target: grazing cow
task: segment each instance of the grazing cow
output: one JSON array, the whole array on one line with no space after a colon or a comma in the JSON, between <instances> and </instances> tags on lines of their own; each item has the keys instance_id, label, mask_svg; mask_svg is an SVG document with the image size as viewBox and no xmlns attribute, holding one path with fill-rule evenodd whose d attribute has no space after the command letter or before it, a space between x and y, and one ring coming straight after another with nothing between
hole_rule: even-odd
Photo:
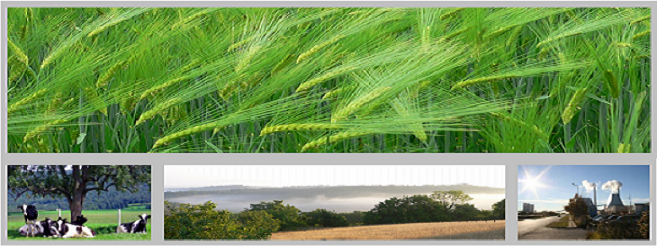
<instances>
[{"instance_id":1,"label":"grazing cow","mask_svg":"<svg viewBox=\"0 0 657 246\"><path fill-rule=\"evenodd\" d=\"M141 214L143 215L139 215L139 220L129 223L125 223L118 226L116 230L117 233L146 233L146 227L147 221L152 216L145 214Z\"/></svg>"},{"instance_id":2,"label":"grazing cow","mask_svg":"<svg viewBox=\"0 0 657 246\"><path fill-rule=\"evenodd\" d=\"M76 225L82 226L86 221L87 223L87 217L86 219L83 215L79 215L76 219L75 221L71 222L71 224Z\"/></svg>"},{"instance_id":3,"label":"grazing cow","mask_svg":"<svg viewBox=\"0 0 657 246\"><path fill-rule=\"evenodd\" d=\"M57 228L59 232L59 236L62 238L92 238L97 234L93 230L85 226L79 225L75 225L67 222L66 219L63 219L60 217L57 222Z\"/></svg>"},{"instance_id":4,"label":"grazing cow","mask_svg":"<svg viewBox=\"0 0 657 246\"><path fill-rule=\"evenodd\" d=\"M17 207L23 211L25 222L27 224L35 223L38 217L38 212L35 206L34 205L30 205L24 204Z\"/></svg>"}]
</instances>

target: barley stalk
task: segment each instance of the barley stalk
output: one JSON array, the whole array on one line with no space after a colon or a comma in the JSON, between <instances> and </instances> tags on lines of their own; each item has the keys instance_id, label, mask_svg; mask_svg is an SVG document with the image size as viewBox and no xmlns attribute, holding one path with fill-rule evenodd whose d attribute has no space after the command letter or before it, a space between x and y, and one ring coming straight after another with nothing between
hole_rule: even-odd
<instances>
[{"instance_id":1,"label":"barley stalk","mask_svg":"<svg viewBox=\"0 0 657 246\"><path fill-rule=\"evenodd\" d=\"M361 108L364 105L370 102L378 97L382 94L391 89L391 87L381 87L375 89L368 93L350 102L347 106L343 108L338 110L335 114L333 114L331 118L331 122L336 122L340 120L344 119L354 112Z\"/></svg>"},{"instance_id":2,"label":"barley stalk","mask_svg":"<svg viewBox=\"0 0 657 246\"><path fill-rule=\"evenodd\" d=\"M98 96L98 91L91 87L87 87L84 89L84 93L87 98L86 102L87 101L92 103L91 104L96 108L98 108L98 111L105 115L107 115L107 109L104 100L100 98L99 94Z\"/></svg>"},{"instance_id":3,"label":"barley stalk","mask_svg":"<svg viewBox=\"0 0 657 246\"><path fill-rule=\"evenodd\" d=\"M322 145L329 143L334 143L338 141L355 137L357 137L374 133L373 131L344 131L346 132L341 132L331 136L326 136L316 140L307 143L302 147L301 152L307 151L308 149L315 148Z\"/></svg>"},{"instance_id":4,"label":"barley stalk","mask_svg":"<svg viewBox=\"0 0 657 246\"><path fill-rule=\"evenodd\" d=\"M305 124L290 124L264 127L261 131L260 136L262 136L273 133L277 132L286 131L304 131L327 130L337 129L342 128L334 124L320 123L307 123Z\"/></svg>"},{"instance_id":5,"label":"barley stalk","mask_svg":"<svg viewBox=\"0 0 657 246\"><path fill-rule=\"evenodd\" d=\"M571 99L564 110L561 117L562 117L563 123L566 124L570 122L574 116L579 110L580 109L579 107L586 97L586 92L588 88L583 88L576 90Z\"/></svg>"},{"instance_id":6,"label":"barley stalk","mask_svg":"<svg viewBox=\"0 0 657 246\"><path fill-rule=\"evenodd\" d=\"M160 91L176 83L192 78L194 76L188 75L169 80L160 85L152 87L148 89L142 93L139 99L143 99L150 95L153 96L159 92Z\"/></svg>"},{"instance_id":7,"label":"barley stalk","mask_svg":"<svg viewBox=\"0 0 657 246\"><path fill-rule=\"evenodd\" d=\"M535 125L531 125L517 119L509 117L509 116L498 113L491 113L491 115L495 116L504 120L512 123L522 127L523 128L528 129L532 132L540 137L546 140L550 137L546 134Z\"/></svg>"},{"instance_id":8,"label":"barley stalk","mask_svg":"<svg viewBox=\"0 0 657 246\"><path fill-rule=\"evenodd\" d=\"M422 123L412 123L408 126L412 131L414 135L424 143L425 143L428 138L425 131L423 126ZM401 103L399 99L398 99L393 102L393 107L397 112L399 114L404 118L409 117L410 113L407 107L406 107Z\"/></svg>"},{"instance_id":9,"label":"barley stalk","mask_svg":"<svg viewBox=\"0 0 657 246\"><path fill-rule=\"evenodd\" d=\"M304 91L314 86L334 77L350 71L354 69L355 69L355 67L347 66L346 67L342 67L337 69L332 70L327 73L323 75L309 80L300 84L296 90L296 92L299 92Z\"/></svg>"},{"instance_id":10,"label":"barley stalk","mask_svg":"<svg viewBox=\"0 0 657 246\"><path fill-rule=\"evenodd\" d=\"M298 63L310 56L316 53L321 49L334 43L338 42L341 38L346 37L343 35L339 34L329 40L316 45L312 47L307 51L299 55L297 59L296 63Z\"/></svg>"},{"instance_id":11,"label":"barley stalk","mask_svg":"<svg viewBox=\"0 0 657 246\"><path fill-rule=\"evenodd\" d=\"M431 26L426 26L426 28L422 29L421 39L421 43L425 50L429 48L428 47L430 43L430 38Z\"/></svg>"},{"instance_id":12,"label":"barley stalk","mask_svg":"<svg viewBox=\"0 0 657 246\"><path fill-rule=\"evenodd\" d=\"M45 94L47 90L45 88L36 92L29 96L22 99L17 102L16 102L9 106L7 110L7 114L13 113L16 110L20 107L41 96Z\"/></svg>"},{"instance_id":13,"label":"barley stalk","mask_svg":"<svg viewBox=\"0 0 657 246\"><path fill-rule=\"evenodd\" d=\"M159 104L155 107L150 110L145 112L141 114L138 120L136 121L135 126L139 125L149 119L150 119L162 111L182 101L181 98L172 98L163 103Z\"/></svg>"},{"instance_id":14,"label":"barley stalk","mask_svg":"<svg viewBox=\"0 0 657 246\"><path fill-rule=\"evenodd\" d=\"M617 98L618 98L620 93L619 90L619 85L617 80L614 74L613 74L612 70L605 70L604 72L604 76L607 82L607 84L610 90L612 97Z\"/></svg>"}]
</instances>

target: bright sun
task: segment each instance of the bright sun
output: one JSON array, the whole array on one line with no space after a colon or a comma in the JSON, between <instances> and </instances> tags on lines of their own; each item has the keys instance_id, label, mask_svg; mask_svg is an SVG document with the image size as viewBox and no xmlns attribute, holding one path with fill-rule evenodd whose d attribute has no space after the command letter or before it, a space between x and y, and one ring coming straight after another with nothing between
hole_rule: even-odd
<instances>
[{"instance_id":1,"label":"bright sun","mask_svg":"<svg viewBox=\"0 0 657 246\"><path fill-rule=\"evenodd\" d=\"M534 177L523 167L525 176L525 179L521 179L520 178L519 183L523 183L523 189L518 193L520 194L527 190L530 190L535 196L537 198L539 197L537 189L541 188L546 187L548 186L540 182L540 178L551 168L549 167L544 170L538 175Z\"/></svg>"}]
</instances>

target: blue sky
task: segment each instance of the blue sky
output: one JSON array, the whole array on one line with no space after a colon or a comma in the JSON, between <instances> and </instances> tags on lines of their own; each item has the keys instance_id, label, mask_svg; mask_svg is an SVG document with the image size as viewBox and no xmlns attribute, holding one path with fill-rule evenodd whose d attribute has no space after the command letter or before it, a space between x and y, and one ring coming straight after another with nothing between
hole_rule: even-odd
<instances>
[{"instance_id":1,"label":"blue sky","mask_svg":"<svg viewBox=\"0 0 657 246\"><path fill-rule=\"evenodd\" d=\"M597 198L598 204L605 204L610 194L610 190L603 190L602 185L608 181L616 180L621 182L620 194L624 204L629 205L628 195L631 195L632 204L649 202L650 186L649 178L650 170L648 165L555 165L551 166L537 165L520 165L518 169L518 208L521 209L523 203L530 203L535 204L535 210L540 211L549 210L554 211L563 210L563 206L573 197L579 188L579 194L593 199L593 191L587 192L582 184L584 180L597 184ZM577 189L572 183L577 184Z\"/></svg>"}]
</instances>

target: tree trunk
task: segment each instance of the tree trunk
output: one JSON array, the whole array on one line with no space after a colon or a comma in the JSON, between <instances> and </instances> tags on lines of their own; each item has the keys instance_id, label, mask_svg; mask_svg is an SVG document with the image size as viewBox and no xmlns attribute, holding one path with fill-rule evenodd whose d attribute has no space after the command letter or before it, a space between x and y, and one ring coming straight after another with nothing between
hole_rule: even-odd
<instances>
[{"instance_id":1,"label":"tree trunk","mask_svg":"<svg viewBox=\"0 0 657 246\"><path fill-rule=\"evenodd\" d=\"M78 216L81 215L82 208L83 204L84 195L82 193L82 189L80 189L74 191L73 198L69 205L70 207L71 215L70 222L71 222L75 221Z\"/></svg>"},{"instance_id":2,"label":"tree trunk","mask_svg":"<svg viewBox=\"0 0 657 246\"><path fill-rule=\"evenodd\" d=\"M72 175L74 186L72 193L72 199L69 203L71 214L70 222L74 222L81 213L86 192L85 193L86 184L83 180L81 172L85 172L87 170L81 170L81 166L75 164L72 168Z\"/></svg>"}]
</instances>

